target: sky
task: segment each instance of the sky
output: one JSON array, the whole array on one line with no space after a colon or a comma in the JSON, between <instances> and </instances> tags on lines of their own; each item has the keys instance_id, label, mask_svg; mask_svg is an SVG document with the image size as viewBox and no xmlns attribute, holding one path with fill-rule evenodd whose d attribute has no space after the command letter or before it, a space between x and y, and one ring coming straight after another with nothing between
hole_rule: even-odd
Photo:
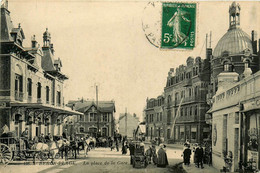
<instances>
[{"instance_id":1,"label":"sky","mask_svg":"<svg viewBox=\"0 0 260 173\"><path fill-rule=\"evenodd\" d=\"M126 108L128 113L135 113L139 116L143 115L143 111L146 104L146 98L155 98L163 93L164 88L166 84L167 75L170 68L175 68L185 63L188 56L196 57L201 56L204 60L205 56L205 41L206 33L212 32L212 48L214 48L221 37L227 32L229 24L228 17L229 19L228 10L232 2L206 2L198 1L197 18L196 47L192 50L160 50L149 43L145 36L142 26L143 19L149 19L145 14L144 9L147 5L149 1L115 1L65 0L67 1L56 0L52 1L48 0L9 0L9 9L11 18L16 28L20 22L26 37L24 42L24 46L29 46L31 38L34 34L39 44L43 46L42 35L47 27L52 36L51 41L54 45L55 53L56 58L60 57L62 61L62 72L68 76L69 80L65 81L64 88L64 92L65 102L82 98L91 100L95 99L95 85L98 85L99 90L98 95L99 100L114 100L116 105L116 116L125 112ZM256 30L260 35L260 2L239 2L241 9L241 28L251 36L251 30Z\"/></svg>"}]
</instances>

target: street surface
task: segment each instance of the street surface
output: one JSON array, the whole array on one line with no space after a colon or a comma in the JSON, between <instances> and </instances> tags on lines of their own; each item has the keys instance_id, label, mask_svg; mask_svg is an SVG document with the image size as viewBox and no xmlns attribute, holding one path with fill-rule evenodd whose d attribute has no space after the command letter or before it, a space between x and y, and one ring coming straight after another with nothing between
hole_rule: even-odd
<instances>
[{"instance_id":1,"label":"street surface","mask_svg":"<svg viewBox=\"0 0 260 173\"><path fill-rule=\"evenodd\" d=\"M37 160L36 165L33 165L31 161L26 162L22 161L15 161L5 166L0 166L0 172L9 173L15 172L16 173L23 173L21 172L32 173L36 172L45 173L55 173L60 172L67 173L74 172L72 173L89 172L98 173L103 172L101 173L112 172L126 172L124 173L131 172L154 172L154 173L158 172L163 173L170 172L174 172L172 167L182 161L181 155L182 151L180 149L176 149L168 148L167 152L169 164L170 166L166 168L157 168L156 165L149 164L146 169L142 168L136 169L138 168L133 168L130 164L130 160L129 149L127 155L122 155L120 150L118 153L116 150L111 151L110 148L97 148L91 150L85 158L82 151L77 159L69 159L67 162L63 159L56 159L54 163L55 164L51 164L50 160L42 162L38 161Z\"/></svg>"}]
</instances>

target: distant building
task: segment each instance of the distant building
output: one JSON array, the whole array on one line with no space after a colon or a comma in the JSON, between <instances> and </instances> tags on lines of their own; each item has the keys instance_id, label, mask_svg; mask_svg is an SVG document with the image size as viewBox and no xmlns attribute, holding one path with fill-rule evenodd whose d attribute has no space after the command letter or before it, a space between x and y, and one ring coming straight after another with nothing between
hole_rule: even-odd
<instances>
[{"instance_id":1,"label":"distant building","mask_svg":"<svg viewBox=\"0 0 260 173\"><path fill-rule=\"evenodd\" d=\"M152 140L159 137L160 138L167 138L166 133L167 119L165 115L164 114L164 105L165 101L164 100L164 96L161 95L156 98L147 99L146 102L147 105L145 111L146 132L146 137L148 140Z\"/></svg>"},{"instance_id":2,"label":"distant building","mask_svg":"<svg viewBox=\"0 0 260 173\"><path fill-rule=\"evenodd\" d=\"M119 130L118 134L119 132L122 136L133 137L134 137L134 133L139 123L140 123L139 119L140 118L135 115L137 114L134 114L134 115L121 113L119 117L118 123L119 125ZM126 129L127 127L127 131L126 133Z\"/></svg>"},{"instance_id":3,"label":"distant building","mask_svg":"<svg viewBox=\"0 0 260 173\"><path fill-rule=\"evenodd\" d=\"M82 100L73 101L69 101L67 105L80 112L84 113L84 115L82 115L78 116L77 122L76 133L85 135L88 134L94 136L113 136L115 131L115 119L114 114L116 111L115 106L115 102L113 101L98 101L98 105L93 101L86 101L82 99Z\"/></svg>"}]
</instances>

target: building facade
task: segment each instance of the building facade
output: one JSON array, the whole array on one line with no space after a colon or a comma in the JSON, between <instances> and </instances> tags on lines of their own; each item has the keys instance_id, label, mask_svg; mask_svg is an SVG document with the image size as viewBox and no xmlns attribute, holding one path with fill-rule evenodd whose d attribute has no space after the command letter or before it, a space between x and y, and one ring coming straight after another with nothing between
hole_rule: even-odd
<instances>
[{"instance_id":1,"label":"building facade","mask_svg":"<svg viewBox=\"0 0 260 173\"><path fill-rule=\"evenodd\" d=\"M146 139L149 140L153 140L156 138L161 138L163 141L165 137L165 130L167 126L167 120L164 115L164 97L165 96L161 95L156 98L150 98L152 99L147 98L146 103L145 115L146 129Z\"/></svg>"},{"instance_id":2,"label":"building facade","mask_svg":"<svg viewBox=\"0 0 260 173\"><path fill-rule=\"evenodd\" d=\"M14 131L18 137L27 127L29 130L29 137L32 138L41 134L51 133L53 135L62 135L62 126L63 120L67 115L80 114L64 106L63 89L64 81L69 78L61 72L62 63L60 59L55 57L53 45L51 42L51 36L47 28L43 35L43 45L41 48L33 35L31 42L31 47L24 47L23 44L25 37L23 30L20 24L17 28L14 27L9 12L5 3L1 8L1 35L0 70L0 127L8 127L9 131Z\"/></svg>"},{"instance_id":3,"label":"building facade","mask_svg":"<svg viewBox=\"0 0 260 173\"><path fill-rule=\"evenodd\" d=\"M98 105L96 102L92 101L86 101L82 99L83 100L73 101L69 101L67 105L75 110L80 112L84 114L83 115L79 115L77 121L76 134L88 135L95 136L102 136L106 137L111 136L109 137L114 136L115 128L115 117L114 113L116 112L115 106L115 102L113 101L98 101Z\"/></svg>"},{"instance_id":4,"label":"building facade","mask_svg":"<svg viewBox=\"0 0 260 173\"><path fill-rule=\"evenodd\" d=\"M239 4L233 2L229 9L229 17L230 21L228 32L219 40L211 58L212 65L211 81L212 85L210 93L215 96L208 103L212 106L208 112L212 117L212 147L213 153L212 158L213 162L213 166L220 170L224 167L228 168L232 172L234 172L252 166L253 169L259 169L260 162L259 161L260 155L259 140L260 128L259 121L260 117L259 112L259 101L260 91L259 89L260 83L259 60L260 56L259 52L260 44L257 49L256 32L252 30L251 39L240 27L240 12L241 8Z\"/></svg>"},{"instance_id":5,"label":"building facade","mask_svg":"<svg viewBox=\"0 0 260 173\"><path fill-rule=\"evenodd\" d=\"M165 105L165 113L167 116L167 122L170 122L170 126L167 130L170 134L167 135L175 142L179 143L178 142L182 143L188 140L193 143L203 142L210 139L210 129L209 125L205 122L205 115L209 107L206 102L206 96L208 91L209 79L210 75L209 62L209 55L207 58L203 60L199 57L196 58L188 57L186 61L186 65L180 65L176 70L175 75L173 69L170 69L168 74L166 87L164 88L165 98L166 98Z\"/></svg>"},{"instance_id":6,"label":"building facade","mask_svg":"<svg viewBox=\"0 0 260 173\"><path fill-rule=\"evenodd\" d=\"M122 114L124 113L120 114L118 122L119 126L119 132L122 136L133 137L135 133L134 133L138 126L140 122L138 117L137 117L135 113L134 115L128 114Z\"/></svg>"}]
</instances>

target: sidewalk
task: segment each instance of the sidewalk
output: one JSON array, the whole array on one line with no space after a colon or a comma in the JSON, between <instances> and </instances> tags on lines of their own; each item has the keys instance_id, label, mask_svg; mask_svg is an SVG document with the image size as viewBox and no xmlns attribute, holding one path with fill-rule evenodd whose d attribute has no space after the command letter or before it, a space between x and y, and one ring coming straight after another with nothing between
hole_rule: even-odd
<instances>
[{"instance_id":1,"label":"sidewalk","mask_svg":"<svg viewBox=\"0 0 260 173\"><path fill-rule=\"evenodd\" d=\"M194 163L192 163L192 164L188 166L183 164L183 169L188 173L219 173L219 171L213 167L211 166L209 166L205 164L204 165L203 164L204 168L205 169L197 168Z\"/></svg>"}]
</instances>

